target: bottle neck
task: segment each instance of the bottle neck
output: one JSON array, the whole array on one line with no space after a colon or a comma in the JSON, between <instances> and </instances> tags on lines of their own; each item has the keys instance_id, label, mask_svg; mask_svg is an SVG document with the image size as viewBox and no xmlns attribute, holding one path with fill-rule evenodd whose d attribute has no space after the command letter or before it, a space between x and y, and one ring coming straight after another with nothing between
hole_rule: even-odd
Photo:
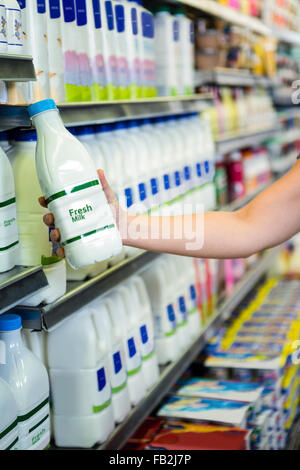
<instances>
[{"instance_id":1,"label":"bottle neck","mask_svg":"<svg viewBox=\"0 0 300 470\"><path fill-rule=\"evenodd\" d=\"M59 115L57 110L50 110L41 113L33 117L32 121L36 129L38 134L42 131L44 134L46 128L49 132L53 131L58 132L65 131L65 128L63 123Z\"/></svg>"},{"instance_id":2,"label":"bottle neck","mask_svg":"<svg viewBox=\"0 0 300 470\"><path fill-rule=\"evenodd\" d=\"M22 348L23 345L21 335L21 331L20 329L18 330L0 332L0 341L3 341L7 346L7 352L8 352L13 349L18 349Z\"/></svg>"}]
</instances>

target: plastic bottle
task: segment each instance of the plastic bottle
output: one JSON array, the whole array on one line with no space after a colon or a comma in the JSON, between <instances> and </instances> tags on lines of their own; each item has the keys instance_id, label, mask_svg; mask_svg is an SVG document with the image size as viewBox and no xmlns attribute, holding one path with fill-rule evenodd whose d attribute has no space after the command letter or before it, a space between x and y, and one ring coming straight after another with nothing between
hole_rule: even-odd
<instances>
[{"instance_id":1,"label":"plastic bottle","mask_svg":"<svg viewBox=\"0 0 300 470\"><path fill-rule=\"evenodd\" d=\"M94 301L90 304L93 313L95 324L102 341L106 341L109 353L109 373L112 395L112 404L114 419L115 423L121 423L129 413L131 407L127 379L127 374L125 358L125 352L122 340L122 333L120 325L114 325L112 317L110 313L114 308L113 300L109 297L104 301L99 298Z\"/></svg>"},{"instance_id":2,"label":"plastic bottle","mask_svg":"<svg viewBox=\"0 0 300 470\"><path fill-rule=\"evenodd\" d=\"M102 340L92 315L91 306L89 305L79 311L72 318L48 334L48 351L49 371L51 383L51 394L53 406L54 437L56 444L61 447L77 447L88 448L105 441L113 430L114 424L109 376L109 362L107 344Z\"/></svg>"},{"instance_id":3,"label":"plastic bottle","mask_svg":"<svg viewBox=\"0 0 300 470\"><path fill-rule=\"evenodd\" d=\"M5 0L6 17L7 27L7 54L22 54L23 48L22 25L22 18L20 6L17 0Z\"/></svg>"},{"instance_id":4,"label":"plastic bottle","mask_svg":"<svg viewBox=\"0 0 300 470\"><path fill-rule=\"evenodd\" d=\"M188 320L190 333L192 340L199 335L201 328L201 321L197 303L196 275L194 265L194 259L185 257L179 257L178 261L183 269L182 270L183 281L185 285L185 290L186 296L185 296L188 315Z\"/></svg>"},{"instance_id":5,"label":"plastic bottle","mask_svg":"<svg viewBox=\"0 0 300 470\"><path fill-rule=\"evenodd\" d=\"M127 38L130 33L127 29L128 25L126 20L127 12L127 5L116 1L114 1L115 24L116 30L116 38L118 49L117 65L118 75L118 79L119 99L129 99L130 97L129 85L130 85L129 65L128 60L128 52L127 48L128 42Z\"/></svg>"},{"instance_id":6,"label":"plastic bottle","mask_svg":"<svg viewBox=\"0 0 300 470\"><path fill-rule=\"evenodd\" d=\"M0 21L1 19L0 26L0 53L6 53L7 51L7 27L6 10L5 5L3 0L2 0L0 4Z\"/></svg>"},{"instance_id":7,"label":"plastic bottle","mask_svg":"<svg viewBox=\"0 0 300 470\"><path fill-rule=\"evenodd\" d=\"M166 6L159 6L155 15L155 50L156 62L157 84L158 96L176 96L178 92L177 74L176 65L178 62L179 41L178 32L178 28L176 28L177 20L176 23L170 12L170 8Z\"/></svg>"},{"instance_id":8,"label":"plastic bottle","mask_svg":"<svg viewBox=\"0 0 300 470\"><path fill-rule=\"evenodd\" d=\"M174 197L174 191L176 191L176 187L174 190L174 184L172 176L172 172L170 168L170 162L172 162L174 147L172 139L172 135L168 132L166 132L166 118L161 117L154 120L155 126L155 132L159 133L159 137L163 151L161 155L162 163L162 172L161 176L163 185L162 200L163 204L171 201Z\"/></svg>"},{"instance_id":9,"label":"plastic bottle","mask_svg":"<svg viewBox=\"0 0 300 470\"><path fill-rule=\"evenodd\" d=\"M175 17L178 21L179 33L179 64L182 64L177 68L178 74L179 94L184 95L191 95L194 90L194 58L195 54L194 25L192 21L188 18L186 16L183 10L179 9L175 13Z\"/></svg>"},{"instance_id":10,"label":"plastic bottle","mask_svg":"<svg viewBox=\"0 0 300 470\"><path fill-rule=\"evenodd\" d=\"M0 414L1 418L0 427L0 450L19 450L18 423L17 414L18 414L16 402L12 392L7 384L4 380L0 379Z\"/></svg>"},{"instance_id":11,"label":"plastic bottle","mask_svg":"<svg viewBox=\"0 0 300 470\"><path fill-rule=\"evenodd\" d=\"M15 190L18 203L17 208L17 217L19 229L19 247L17 260L17 264L25 266L35 266L40 264L42 254L47 257L51 256L52 248L49 239L49 230L43 222L43 217L48 211L39 205L38 200L42 193L36 171L35 155L37 138L36 131L26 130L14 131L12 135L13 145L11 160L15 181Z\"/></svg>"},{"instance_id":12,"label":"plastic bottle","mask_svg":"<svg viewBox=\"0 0 300 470\"><path fill-rule=\"evenodd\" d=\"M37 130L38 142L36 153L37 171L43 192L48 202L49 209L54 213L57 227L61 230L62 243L65 247L66 257L70 265L75 269L91 265L105 260L120 253L122 248L121 238L116 226L112 213L101 186L93 161L81 143L65 129L61 120L54 102L50 99L30 106L29 113Z\"/></svg>"},{"instance_id":13,"label":"plastic bottle","mask_svg":"<svg viewBox=\"0 0 300 470\"><path fill-rule=\"evenodd\" d=\"M62 27L63 23L62 18L63 12L60 0L48 0L47 17L48 54L49 62L49 81L51 98L55 100L58 103L64 103L66 99L65 92L65 86L64 63L62 37Z\"/></svg>"},{"instance_id":14,"label":"plastic bottle","mask_svg":"<svg viewBox=\"0 0 300 470\"><path fill-rule=\"evenodd\" d=\"M0 363L0 378L4 379L9 385L14 395L18 409L18 425L20 448L22 450L40 450L44 449L48 446L50 439L49 381L46 369L42 363L24 345L21 336L21 319L18 315L10 314L5 314L0 317L0 339L5 344L6 356L4 364Z\"/></svg>"},{"instance_id":15,"label":"plastic bottle","mask_svg":"<svg viewBox=\"0 0 300 470\"><path fill-rule=\"evenodd\" d=\"M130 306L131 301L129 300L127 290L122 287L110 295L112 302L111 304L107 304L113 322L114 328L121 328L122 339L125 352L125 360L127 372L129 393L131 404L134 406L138 404L145 394L145 385L141 370L142 368L142 364L140 352L138 349L138 340L136 332L137 327L134 323L133 318L134 312L131 311Z\"/></svg>"},{"instance_id":16,"label":"plastic bottle","mask_svg":"<svg viewBox=\"0 0 300 470\"><path fill-rule=\"evenodd\" d=\"M28 52L32 56L37 78L37 82L30 82L30 97L34 101L45 99L50 97L49 72L48 47L47 26L47 17L46 13L47 9L46 0L32 0L31 2L27 2L25 10L26 20L26 27L30 42Z\"/></svg>"},{"instance_id":17,"label":"plastic bottle","mask_svg":"<svg viewBox=\"0 0 300 470\"><path fill-rule=\"evenodd\" d=\"M142 72L141 79L141 96L145 98L153 97L157 96L156 81L155 47L154 40L155 36L154 19L152 14L141 6L136 6L140 15L141 42L140 43L141 47L140 51L141 67ZM141 5L141 2L136 2L140 5Z\"/></svg>"},{"instance_id":18,"label":"plastic bottle","mask_svg":"<svg viewBox=\"0 0 300 470\"><path fill-rule=\"evenodd\" d=\"M92 72L92 101L105 100L105 91L106 81L104 64L103 31L103 18L101 10L100 0L93 0L93 2L88 1L86 4L87 10L87 15L89 27L88 32L89 49Z\"/></svg>"},{"instance_id":19,"label":"plastic bottle","mask_svg":"<svg viewBox=\"0 0 300 470\"><path fill-rule=\"evenodd\" d=\"M174 292L170 282L168 280L168 267L165 260L161 258L154 263L146 270L140 274L146 285L150 300L152 309L154 322L155 342L159 365L164 365L171 361L175 361L180 352L180 347L178 343L178 337L177 324L173 299Z\"/></svg>"},{"instance_id":20,"label":"plastic bottle","mask_svg":"<svg viewBox=\"0 0 300 470\"><path fill-rule=\"evenodd\" d=\"M135 276L129 279L127 286L131 296L136 305L136 309L135 311L138 328L138 336L139 340L138 343L142 359L142 372L147 390L152 387L158 379L159 375L159 371L156 354L154 347L154 329L150 301L144 282L140 276Z\"/></svg>"},{"instance_id":21,"label":"plastic bottle","mask_svg":"<svg viewBox=\"0 0 300 470\"><path fill-rule=\"evenodd\" d=\"M75 0L61 0L63 13L61 20L62 36L64 60L65 90L66 100L67 102L80 101L81 96L79 87L80 83L79 65L79 61L76 48L77 48L77 42L74 38L74 32L76 32L76 19Z\"/></svg>"},{"instance_id":22,"label":"plastic bottle","mask_svg":"<svg viewBox=\"0 0 300 470\"><path fill-rule=\"evenodd\" d=\"M227 167L227 171L230 191L230 196L231 200L234 200L244 196L245 194L245 190L243 170L242 156L241 152L236 151L230 154L230 160Z\"/></svg>"},{"instance_id":23,"label":"plastic bottle","mask_svg":"<svg viewBox=\"0 0 300 470\"><path fill-rule=\"evenodd\" d=\"M17 217L16 212L16 203L14 177L12 168L8 158L0 146L0 272L4 272L13 268L16 264L19 245Z\"/></svg>"},{"instance_id":24,"label":"plastic bottle","mask_svg":"<svg viewBox=\"0 0 300 470\"><path fill-rule=\"evenodd\" d=\"M148 167L147 169L149 181L149 204L152 211L160 207L162 202L161 197L161 182L160 178L161 170L161 146L158 137L155 132L154 127L151 123L151 119L145 119L140 122L140 133L144 136L145 142L148 148L148 154L151 155L151 161L148 162Z\"/></svg>"},{"instance_id":25,"label":"plastic bottle","mask_svg":"<svg viewBox=\"0 0 300 470\"><path fill-rule=\"evenodd\" d=\"M76 50L79 63L80 97L81 101L91 101L92 97L92 74L90 54L89 39L94 40L93 35L94 29L92 23L88 23L86 0L75 0L76 16L77 28L75 38L73 33L73 40L77 43Z\"/></svg>"},{"instance_id":26,"label":"plastic bottle","mask_svg":"<svg viewBox=\"0 0 300 470\"><path fill-rule=\"evenodd\" d=\"M106 99L111 100L117 99L119 96L118 84L119 85L117 61L118 55L118 51L116 34L115 23L115 16L112 0L107 0L100 3L101 8L101 12L103 12L103 36L104 58L104 63L106 78L106 86L105 93Z\"/></svg>"}]
</instances>

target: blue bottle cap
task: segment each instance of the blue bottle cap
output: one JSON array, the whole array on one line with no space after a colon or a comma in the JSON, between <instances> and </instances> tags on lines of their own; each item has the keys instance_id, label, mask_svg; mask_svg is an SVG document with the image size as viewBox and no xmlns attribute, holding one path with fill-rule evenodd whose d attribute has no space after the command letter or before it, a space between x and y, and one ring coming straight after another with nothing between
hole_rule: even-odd
<instances>
[{"instance_id":1,"label":"blue bottle cap","mask_svg":"<svg viewBox=\"0 0 300 470\"><path fill-rule=\"evenodd\" d=\"M115 130L122 130L127 128L127 124L123 122L119 122L114 125Z\"/></svg>"},{"instance_id":2,"label":"blue bottle cap","mask_svg":"<svg viewBox=\"0 0 300 470\"><path fill-rule=\"evenodd\" d=\"M102 125L96 125L95 128L95 132L98 133L107 133L112 132L113 128L112 124L104 124Z\"/></svg>"},{"instance_id":3,"label":"blue bottle cap","mask_svg":"<svg viewBox=\"0 0 300 470\"><path fill-rule=\"evenodd\" d=\"M28 111L30 118L34 117L36 115L46 111L53 110L57 110L56 104L55 104L54 100L50 99L46 99L35 103L31 105L28 107Z\"/></svg>"},{"instance_id":4,"label":"blue bottle cap","mask_svg":"<svg viewBox=\"0 0 300 470\"><path fill-rule=\"evenodd\" d=\"M0 331L2 332L19 330L22 326L22 321L20 316L15 314L2 314L4 315L0 315Z\"/></svg>"},{"instance_id":5,"label":"blue bottle cap","mask_svg":"<svg viewBox=\"0 0 300 470\"><path fill-rule=\"evenodd\" d=\"M6 131L2 131L1 133L0 131L0 141L8 141L8 133Z\"/></svg>"},{"instance_id":6,"label":"blue bottle cap","mask_svg":"<svg viewBox=\"0 0 300 470\"><path fill-rule=\"evenodd\" d=\"M67 129L73 136L77 136L77 128L75 127L68 127Z\"/></svg>"},{"instance_id":7,"label":"blue bottle cap","mask_svg":"<svg viewBox=\"0 0 300 470\"><path fill-rule=\"evenodd\" d=\"M127 127L130 128L135 128L140 126L138 125L140 125L138 121L134 120L131 120L133 121L129 121L127 124Z\"/></svg>"}]
</instances>

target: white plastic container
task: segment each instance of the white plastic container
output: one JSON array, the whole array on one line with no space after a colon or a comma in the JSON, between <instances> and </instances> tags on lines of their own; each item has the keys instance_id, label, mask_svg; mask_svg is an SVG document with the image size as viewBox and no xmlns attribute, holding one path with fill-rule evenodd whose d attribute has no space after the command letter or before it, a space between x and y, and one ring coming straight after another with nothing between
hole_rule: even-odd
<instances>
[{"instance_id":1,"label":"white plastic container","mask_svg":"<svg viewBox=\"0 0 300 470\"><path fill-rule=\"evenodd\" d=\"M109 356L109 372L112 395L112 404L114 419L115 423L121 423L129 413L131 407L127 379L127 373L125 355L125 351L123 346L121 326L113 323L113 319L111 313L114 308L113 300L109 297L105 299L105 303L102 299L97 299L90 304L93 312L93 315L98 334L102 341L106 342Z\"/></svg>"},{"instance_id":2,"label":"white plastic container","mask_svg":"<svg viewBox=\"0 0 300 470\"><path fill-rule=\"evenodd\" d=\"M183 10L179 9L175 13L175 18L178 24L179 44L179 49L177 67L177 71L178 91L180 95L192 95L194 88L194 53L195 55L194 46L194 26L192 21L188 18L186 16Z\"/></svg>"},{"instance_id":3,"label":"white plastic container","mask_svg":"<svg viewBox=\"0 0 300 470\"><path fill-rule=\"evenodd\" d=\"M47 372L43 364L37 359L35 355L24 346L21 336L21 318L17 315L9 314L5 314L0 317L0 339L5 343L6 353L5 364L0 364L0 378L4 379L9 385L14 395L18 409L18 426L20 450L40 450L44 449L48 446L50 439L49 381Z\"/></svg>"},{"instance_id":4,"label":"white plastic container","mask_svg":"<svg viewBox=\"0 0 300 470\"><path fill-rule=\"evenodd\" d=\"M125 352L125 357L127 372L129 393L131 404L134 406L140 402L144 396L146 391L144 380L142 373L142 362L140 352L138 348L137 325L135 324L134 313L132 310L132 306L130 297L128 297L128 291L123 286L112 293L110 297L111 297L113 304L108 304L109 309L113 324L115 329L117 324L121 328L123 345Z\"/></svg>"},{"instance_id":5,"label":"white plastic container","mask_svg":"<svg viewBox=\"0 0 300 470\"><path fill-rule=\"evenodd\" d=\"M38 200L42 193L37 177L35 160L36 142L37 137L35 131L27 131L15 131L13 135L13 146L11 160L15 181L15 185L16 197L18 201L17 210L17 217L19 229L19 246L17 264L25 266L35 266L40 264L42 254L47 257L51 256L52 248L49 238L49 230L43 222L43 217L48 211L41 207Z\"/></svg>"},{"instance_id":6,"label":"white plastic container","mask_svg":"<svg viewBox=\"0 0 300 470\"><path fill-rule=\"evenodd\" d=\"M47 17L46 13L48 5L46 5L46 0L32 0L31 2L27 2L25 10L26 20L26 27L29 38L28 54L32 55L37 78L37 82L30 82L30 97L34 101L50 98L49 72L48 49L47 24Z\"/></svg>"},{"instance_id":7,"label":"white plastic container","mask_svg":"<svg viewBox=\"0 0 300 470\"><path fill-rule=\"evenodd\" d=\"M119 2L114 1L114 10L115 20L116 36L118 55L117 59L118 81L118 87L119 99L129 99L130 97L129 87L130 81L129 71L128 52L127 48L128 42L128 34L130 33L127 29L128 25L126 21L127 9L125 3L124 5Z\"/></svg>"},{"instance_id":8,"label":"white plastic container","mask_svg":"<svg viewBox=\"0 0 300 470\"><path fill-rule=\"evenodd\" d=\"M14 177L12 168L8 158L0 146L0 272L4 272L13 268L16 264L19 245L17 217L16 210L16 202Z\"/></svg>"},{"instance_id":9,"label":"white plastic container","mask_svg":"<svg viewBox=\"0 0 300 470\"><path fill-rule=\"evenodd\" d=\"M51 98L55 100L57 103L61 103L65 102L65 88L64 63L62 37L62 13L63 15L62 6L60 0L48 0L47 17L47 25L48 47L49 69L49 82Z\"/></svg>"},{"instance_id":10,"label":"white plastic container","mask_svg":"<svg viewBox=\"0 0 300 470\"><path fill-rule=\"evenodd\" d=\"M5 0L6 15L7 29L7 53L12 54L22 54L23 47L22 28L22 18L20 6L17 0Z\"/></svg>"},{"instance_id":11,"label":"white plastic container","mask_svg":"<svg viewBox=\"0 0 300 470\"><path fill-rule=\"evenodd\" d=\"M180 353L180 349L175 312L175 308L173 302L173 287L168 279L168 266L163 258L153 263L148 269L140 274L146 285L150 300L153 314L156 350L159 364L164 365L176 359Z\"/></svg>"},{"instance_id":12,"label":"white plastic container","mask_svg":"<svg viewBox=\"0 0 300 470\"><path fill-rule=\"evenodd\" d=\"M59 258L53 257L48 258L42 257L42 261L43 271L46 277L49 285L41 289L32 296L28 298L25 302L22 302L22 305L35 307L42 303L47 304L54 302L61 297L66 293L67 284L66 265L65 261Z\"/></svg>"},{"instance_id":13,"label":"white plastic container","mask_svg":"<svg viewBox=\"0 0 300 470\"><path fill-rule=\"evenodd\" d=\"M142 360L142 371L146 386L149 390L157 381L159 377L159 371L156 353L155 351L154 330L152 314L150 300L144 282L140 276L134 276L129 280L128 285L133 299L137 306L135 312L138 322L138 328L139 344Z\"/></svg>"},{"instance_id":14,"label":"white plastic container","mask_svg":"<svg viewBox=\"0 0 300 470\"><path fill-rule=\"evenodd\" d=\"M37 130L38 142L36 154L37 170L43 193L47 200L49 209L54 213L56 224L61 232L61 238L69 264L75 269L88 266L108 259L120 253L122 249L121 238L111 211L101 186L93 161L81 143L66 130L59 116L55 104L51 99L29 106L29 113Z\"/></svg>"},{"instance_id":15,"label":"white plastic container","mask_svg":"<svg viewBox=\"0 0 300 470\"><path fill-rule=\"evenodd\" d=\"M155 97L157 94L155 79L156 80L155 48L154 40L155 32L153 15L140 5L143 2L136 2L141 6L137 6L140 17L140 23L139 27L141 30L141 48L140 52L141 68L142 72L141 77L141 96L144 98Z\"/></svg>"},{"instance_id":16,"label":"white plastic container","mask_svg":"<svg viewBox=\"0 0 300 470\"><path fill-rule=\"evenodd\" d=\"M48 357L51 386L51 394L53 406L54 438L57 445L63 447L74 447L89 448L98 443L104 442L112 431L114 427L113 412L111 402L111 391L108 368L108 351L105 342L101 341L91 313L90 304L82 309L74 316L49 333L48 338Z\"/></svg>"},{"instance_id":17,"label":"white plastic container","mask_svg":"<svg viewBox=\"0 0 300 470\"><path fill-rule=\"evenodd\" d=\"M17 406L14 396L8 385L4 380L0 379L0 414L1 418L0 425L0 450L18 450L19 448L18 425L18 421L17 417L18 413Z\"/></svg>"},{"instance_id":18,"label":"white plastic container","mask_svg":"<svg viewBox=\"0 0 300 470\"><path fill-rule=\"evenodd\" d=\"M62 36L64 60L65 88L66 101L69 102L76 101L80 101L81 96L80 93L80 87L79 62L77 52L77 42L74 38L74 33L76 33L76 21L75 0L61 0L63 15L61 18L62 24L61 26L62 30Z\"/></svg>"},{"instance_id":19,"label":"white plastic container","mask_svg":"<svg viewBox=\"0 0 300 470\"><path fill-rule=\"evenodd\" d=\"M119 83L118 76L118 69L117 65L118 51L115 23L115 16L112 0L100 1L101 13L103 20L103 49L104 65L106 78L105 97L109 100L113 100L118 98L118 87Z\"/></svg>"},{"instance_id":20,"label":"white plastic container","mask_svg":"<svg viewBox=\"0 0 300 470\"><path fill-rule=\"evenodd\" d=\"M73 32L73 39L76 43L76 50L79 63L80 91L80 97L81 101L91 101L92 97L92 84L93 78L92 73L90 53L90 39L94 41L93 33L94 31L93 24L88 22L88 17L86 4L88 0L76 0L75 3L77 28L74 36Z\"/></svg>"},{"instance_id":21,"label":"white plastic container","mask_svg":"<svg viewBox=\"0 0 300 470\"><path fill-rule=\"evenodd\" d=\"M179 45L178 26L177 22L171 14L169 8L165 6L160 6L155 16L155 46L156 64L157 84L157 88L159 96L176 96L178 93L178 86L176 64L178 63Z\"/></svg>"},{"instance_id":22,"label":"white plastic container","mask_svg":"<svg viewBox=\"0 0 300 470\"><path fill-rule=\"evenodd\" d=\"M1 0L0 5L0 17L1 21L0 38L0 53L6 53L7 51L7 28L6 11L5 4L3 0Z\"/></svg>"}]
</instances>

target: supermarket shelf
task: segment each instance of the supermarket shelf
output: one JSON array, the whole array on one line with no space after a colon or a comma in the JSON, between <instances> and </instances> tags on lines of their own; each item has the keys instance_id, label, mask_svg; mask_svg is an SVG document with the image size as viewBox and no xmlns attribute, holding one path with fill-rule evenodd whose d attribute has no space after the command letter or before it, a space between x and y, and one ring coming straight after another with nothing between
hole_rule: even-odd
<instances>
[{"instance_id":1,"label":"supermarket shelf","mask_svg":"<svg viewBox=\"0 0 300 470\"><path fill-rule=\"evenodd\" d=\"M156 385L151 389L139 405L134 408L122 424L119 425L106 443L98 448L100 450L116 450L121 449L149 414L153 411L170 389L174 383L178 380L190 364L194 361L205 345L215 332L230 316L232 311L237 307L243 299L252 289L260 279L266 272L271 264L275 259L281 248L278 247L265 253L262 257L249 271L240 283L236 287L232 296L221 305L216 314L202 332L199 337L181 356L177 361L163 368L160 378Z\"/></svg>"},{"instance_id":2,"label":"supermarket shelf","mask_svg":"<svg viewBox=\"0 0 300 470\"><path fill-rule=\"evenodd\" d=\"M207 108L211 103L213 95L209 93L204 93L188 96L168 97L154 98L135 100L118 100L111 102L106 101L102 102L87 102L58 104L62 119L66 126L94 124L100 124L131 119L136 119L183 113L188 112L200 112ZM31 123L26 106L20 106L2 105L0 108L0 130L5 130L17 127L30 127Z\"/></svg>"},{"instance_id":3,"label":"supermarket shelf","mask_svg":"<svg viewBox=\"0 0 300 470\"><path fill-rule=\"evenodd\" d=\"M228 212L233 212L245 206L263 191L269 187L276 181L274 180L270 181L272 182L259 186L260 187L255 190L250 192L243 197L236 200L224 206L220 207L219 211Z\"/></svg>"},{"instance_id":4,"label":"supermarket shelf","mask_svg":"<svg viewBox=\"0 0 300 470\"><path fill-rule=\"evenodd\" d=\"M18 304L23 300L34 293L38 290L48 285L47 280L40 266L36 267L26 268L18 266L14 269L0 275L0 314Z\"/></svg>"},{"instance_id":5,"label":"supermarket shelf","mask_svg":"<svg viewBox=\"0 0 300 470\"><path fill-rule=\"evenodd\" d=\"M217 68L212 70L195 71L195 83L196 87L204 85L231 86L244 87L261 86L267 88L271 88L279 86L279 81L276 77L272 78L261 76L255 76L246 70L242 70L226 68Z\"/></svg>"},{"instance_id":6,"label":"supermarket shelf","mask_svg":"<svg viewBox=\"0 0 300 470\"><path fill-rule=\"evenodd\" d=\"M278 117L280 121L282 121L296 118L300 118L300 108L296 106L292 107L289 107L278 111Z\"/></svg>"},{"instance_id":7,"label":"supermarket shelf","mask_svg":"<svg viewBox=\"0 0 300 470\"><path fill-rule=\"evenodd\" d=\"M260 20L240 12L224 5L214 0L181 0L179 1L172 1L169 3L179 3L183 5L189 6L206 13L217 17L222 19L230 23L236 24L258 33L268 36L272 36L272 30Z\"/></svg>"},{"instance_id":8,"label":"supermarket shelf","mask_svg":"<svg viewBox=\"0 0 300 470\"><path fill-rule=\"evenodd\" d=\"M223 154L244 148L249 147L256 145L269 138L274 136L277 132L281 131L281 127L276 127L260 132L241 135L234 135L226 137L219 139L216 143L218 152Z\"/></svg>"},{"instance_id":9,"label":"supermarket shelf","mask_svg":"<svg viewBox=\"0 0 300 470\"><path fill-rule=\"evenodd\" d=\"M0 80L7 81L19 81L23 82L36 80L35 70L33 65L33 61L32 57L28 56L16 55L4 54L0 54Z\"/></svg>"},{"instance_id":10,"label":"supermarket shelf","mask_svg":"<svg viewBox=\"0 0 300 470\"><path fill-rule=\"evenodd\" d=\"M94 278L90 280L81 282L68 282L66 294L54 303L48 305L35 308L18 306L17 311L26 322L30 321L36 330L42 327L47 330L51 330L62 321L71 316L77 310L81 308L94 299L109 292L113 288L133 274L135 274L152 261L156 259L161 254L149 252L143 252L132 258L127 259Z\"/></svg>"}]
</instances>

